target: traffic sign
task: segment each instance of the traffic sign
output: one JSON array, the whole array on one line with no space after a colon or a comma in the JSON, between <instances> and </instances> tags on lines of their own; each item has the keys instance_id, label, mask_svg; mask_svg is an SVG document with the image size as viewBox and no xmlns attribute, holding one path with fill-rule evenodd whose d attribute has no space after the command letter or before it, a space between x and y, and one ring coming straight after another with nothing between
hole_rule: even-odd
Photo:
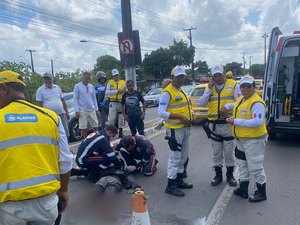
<instances>
[{"instance_id":1,"label":"traffic sign","mask_svg":"<svg viewBox=\"0 0 300 225\"><path fill-rule=\"evenodd\" d=\"M129 38L126 38L124 39L119 42L119 47L120 53L125 55L134 54L135 47L134 42L133 40Z\"/></svg>"}]
</instances>

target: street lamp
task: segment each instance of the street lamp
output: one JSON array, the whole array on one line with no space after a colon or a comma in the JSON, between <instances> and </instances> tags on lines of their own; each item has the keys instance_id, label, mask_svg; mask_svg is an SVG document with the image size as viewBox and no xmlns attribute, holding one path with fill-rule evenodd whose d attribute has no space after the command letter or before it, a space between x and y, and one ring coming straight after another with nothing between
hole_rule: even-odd
<instances>
[{"instance_id":1,"label":"street lamp","mask_svg":"<svg viewBox=\"0 0 300 225\"><path fill-rule=\"evenodd\" d=\"M80 42L85 43L89 42L103 45L111 46L116 47L120 47L118 45L112 44L101 42L89 40L83 39L81 39Z\"/></svg>"}]
</instances>

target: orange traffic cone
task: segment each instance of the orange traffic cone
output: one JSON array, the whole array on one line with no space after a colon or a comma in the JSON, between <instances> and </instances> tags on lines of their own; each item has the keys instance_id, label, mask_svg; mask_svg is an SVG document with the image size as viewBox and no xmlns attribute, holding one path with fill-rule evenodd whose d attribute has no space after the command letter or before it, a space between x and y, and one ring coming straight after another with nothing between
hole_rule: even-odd
<instances>
[{"instance_id":1,"label":"orange traffic cone","mask_svg":"<svg viewBox=\"0 0 300 225\"><path fill-rule=\"evenodd\" d=\"M136 191L133 196L133 206L132 225L151 225L147 207L146 204L146 199L144 193L144 191Z\"/></svg>"}]
</instances>

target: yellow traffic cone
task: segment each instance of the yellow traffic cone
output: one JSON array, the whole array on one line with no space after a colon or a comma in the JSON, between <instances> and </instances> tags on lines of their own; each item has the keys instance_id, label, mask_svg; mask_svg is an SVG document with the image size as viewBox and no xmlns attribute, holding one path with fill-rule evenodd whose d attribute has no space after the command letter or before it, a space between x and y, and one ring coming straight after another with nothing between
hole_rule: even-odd
<instances>
[{"instance_id":1,"label":"yellow traffic cone","mask_svg":"<svg viewBox=\"0 0 300 225\"><path fill-rule=\"evenodd\" d=\"M146 204L146 199L144 193L144 191L136 191L133 196L133 206L132 223L130 224L135 225L151 225L147 207Z\"/></svg>"}]
</instances>

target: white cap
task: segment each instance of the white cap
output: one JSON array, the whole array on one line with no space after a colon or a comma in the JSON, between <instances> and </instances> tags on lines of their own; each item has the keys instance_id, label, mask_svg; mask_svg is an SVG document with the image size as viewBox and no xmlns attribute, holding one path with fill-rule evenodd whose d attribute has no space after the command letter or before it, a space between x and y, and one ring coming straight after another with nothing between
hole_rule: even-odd
<instances>
[{"instance_id":1,"label":"white cap","mask_svg":"<svg viewBox=\"0 0 300 225\"><path fill-rule=\"evenodd\" d=\"M248 75L245 76L244 75L241 79L239 83L240 83L240 85L247 83L248 84L253 84L254 82L254 78L252 76Z\"/></svg>"},{"instance_id":2,"label":"white cap","mask_svg":"<svg viewBox=\"0 0 300 225\"><path fill-rule=\"evenodd\" d=\"M119 75L119 71L117 69L113 69L112 72L112 76Z\"/></svg>"},{"instance_id":3,"label":"white cap","mask_svg":"<svg viewBox=\"0 0 300 225\"><path fill-rule=\"evenodd\" d=\"M174 76L185 75L186 75L186 74L185 70L183 66L178 66L174 67Z\"/></svg>"},{"instance_id":4,"label":"white cap","mask_svg":"<svg viewBox=\"0 0 300 225\"><path fill-rule=\"evenodd\" d=\"M213 76L215 74L220 73L218 74L223 74L223 67L218 65L214 66L211 70L211 75Z\"/></svg>"},{"instance_id":5,"label":"white cap","mask_svg":"<svg viewBox=\"0 0 300 225\"><path fill-rule=\"evenodd\" d=\"M51 78L52 80L53 77L51 73L49 72L45 72L42 77L44 78L45 77Z\"/></svg>"}]
</instances>

